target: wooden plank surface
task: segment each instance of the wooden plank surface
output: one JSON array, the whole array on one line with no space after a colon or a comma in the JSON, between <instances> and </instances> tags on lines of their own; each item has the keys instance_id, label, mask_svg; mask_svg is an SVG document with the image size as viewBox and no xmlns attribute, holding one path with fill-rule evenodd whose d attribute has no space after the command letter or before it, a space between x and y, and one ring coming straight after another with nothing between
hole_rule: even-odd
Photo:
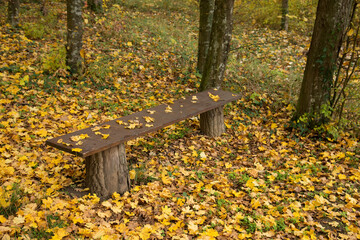
<instances>
[{"instance_id":1,"label":"wooden plank surface","mask_svg":"<svg viewBox=\"0 0 360 240\"><path fill-rule=\"evenodd\" d=\"M224 105L240 98L240 96L227 91L219 90L208 90L174 101L174 104L164 104L107 122L101 124L96 126L84 129L68 134L51 139L46 141L46 144L62 150L82 157L86 157L118 145L121 143L138 137L165 127L172 124Z\"/></svg>"}]
</instances>

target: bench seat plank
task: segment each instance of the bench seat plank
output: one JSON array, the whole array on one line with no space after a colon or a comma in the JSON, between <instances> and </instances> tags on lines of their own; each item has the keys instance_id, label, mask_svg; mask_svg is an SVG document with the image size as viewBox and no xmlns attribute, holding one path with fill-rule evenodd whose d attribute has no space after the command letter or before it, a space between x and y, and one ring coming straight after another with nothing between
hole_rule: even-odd
<instances>
[{"instance_id":1,"label":"bench seat plank","mask_svg":"<svg viewBox=\"0 0 360 240\"><path fill-rule=\"evenodd\" d=\"M91 127L51 139L46 141L46 144L76 155L83 157L89 156L116 146L127 141L157 130L180 121L222 106L240 98L240 96L227 91L211 89L175 101L171 104L164 104L113 120L101 124L94 127ZM75 136L89 136L77 141ZM81 141L82 145L75 145ZM108 134L107 138L104 137ZM128 124L126 127L124 124ZM217 101L217 96L219 97ZM139 123L134 123L134 121Z\"/></svg>"}]
</instances>

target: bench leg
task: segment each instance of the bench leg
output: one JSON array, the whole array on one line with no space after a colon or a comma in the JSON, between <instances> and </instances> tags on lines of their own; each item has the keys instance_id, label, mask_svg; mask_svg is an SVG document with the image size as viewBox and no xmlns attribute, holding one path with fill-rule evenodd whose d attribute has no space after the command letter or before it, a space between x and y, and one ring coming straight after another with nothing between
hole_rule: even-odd
<instances>
[{"instance_id":1,"label":"bench leg","mask_svg":"<svg viewBox=\"0 0 360 240\"><path fill-rule=\"evenodd\" d=\"M127 162L126 159L125 148L124 144L120 144L120 145L113 147L102 152L97 153L93 155L86 157L85 161L86 167L86 176L85 185L89 188L91 193L96 193L99 198L104 199L111 197L114 192L122 194L125 192L130 190L130 181Z\"/></svg>"},{"instance_id":2,"label":"bench leg","mask_svg":"<svg viewBox=\"0 0 360 240\"><path fill-rule=\"evenodd\" d=\"M200 127L203 134L213 137L217 137L221 135L221 134L225 132L224 117L223 111L223 107L219 107L219 108L214 109L204 113L200 114Z\"/></svg>"}]
</instances>

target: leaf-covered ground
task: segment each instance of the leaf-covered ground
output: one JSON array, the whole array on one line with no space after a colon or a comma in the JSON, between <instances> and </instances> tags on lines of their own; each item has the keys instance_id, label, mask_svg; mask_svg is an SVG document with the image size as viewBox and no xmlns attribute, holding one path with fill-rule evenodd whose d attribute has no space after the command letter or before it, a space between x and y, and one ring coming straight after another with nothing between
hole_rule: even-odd
<instances>
[{"instance_id":1,"label":"leaf-covered ground","mask_svg":"<svg viewBox=\"0 0 360 240\"><path fill-rule=\"evenodd\" d=\"M225 107L227 133L218 139L201 135L196 117L127 143L126 149L133 189L122 196L115 193L111 199L101 202L95 195L89 195L83 187L84 174L84 160L44 145L45 140L179 98L196 91L200 81L195 72L196 38L196 24L194 16L182 12L114 5L102 15L85 14L86 31L84 43L87 72L81 79L70 79L63 68L63 39L65 32L65 5L56 2L48 4L51 11L47 17L41 17L36 4L23 4L22 28L14 29L5 24L5 10L0 15L0 177L0 236L4 239L259 239L360 239L360 178L359 163L360 151L357 141L344 134L336 141L299 135L286 129L293 110L290 100L297 94L292 91L296 73L300 72L304 64L304 50L309 42L308 38L263 29L241 30L234 37L234 48L224 88L241 93L243 98ZM161 24L164 18L170 20L165 24Z\"/></svg>"}]
</instances>

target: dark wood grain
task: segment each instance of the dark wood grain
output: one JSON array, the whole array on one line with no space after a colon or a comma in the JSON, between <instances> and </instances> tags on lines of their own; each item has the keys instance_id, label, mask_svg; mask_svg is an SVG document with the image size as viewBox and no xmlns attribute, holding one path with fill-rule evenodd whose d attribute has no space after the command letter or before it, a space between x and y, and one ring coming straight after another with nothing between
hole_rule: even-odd
<instances>
[{"instance_id":1,"label":"dark wood grain","mask_svg":"<svg viewBox=\"0 0 360 240\"><path fill-rule=\"evenodd\" d=\"M62 150L82 157L86 157L105 150L118 145L124 142L138 137L165 127L175 123L208 111L212 109L217 108L240 98L240 96L223 90L208 90L187 97L183 99L176 100L173 104L165 104L161 105L110 121L97 125L101 127L109 124L111 128L98 130L103 134L109 134L108 139L102 139L102 135L96 135L92 127L84 129L65 135L54 138L46 141L46 144ZM128 129L123 125L119 125L117 121L127 122L137 120L142 124L142 128ZM71 137L80 135L81 134L86 134L90 137L80 140L84 143L81 145L76 145L76 142L71 140ZM209 93L220 96L218 102L209 97ZM154 119L154 122L148 123L145 121L144 117L150 117ZM71 150L74 148L79 148L83 150L80 152L75 152ZM173 112L165 112L165 111L169 105ZM145 124L154 124L150 127L146 127ZM156 111L151 115L149 111ZM61 138L63 143L58 143ZM69 144L69 146L65 145L64 143ZM197 98L196 102L193 98Z\"/></svg>"}]
</instances>

